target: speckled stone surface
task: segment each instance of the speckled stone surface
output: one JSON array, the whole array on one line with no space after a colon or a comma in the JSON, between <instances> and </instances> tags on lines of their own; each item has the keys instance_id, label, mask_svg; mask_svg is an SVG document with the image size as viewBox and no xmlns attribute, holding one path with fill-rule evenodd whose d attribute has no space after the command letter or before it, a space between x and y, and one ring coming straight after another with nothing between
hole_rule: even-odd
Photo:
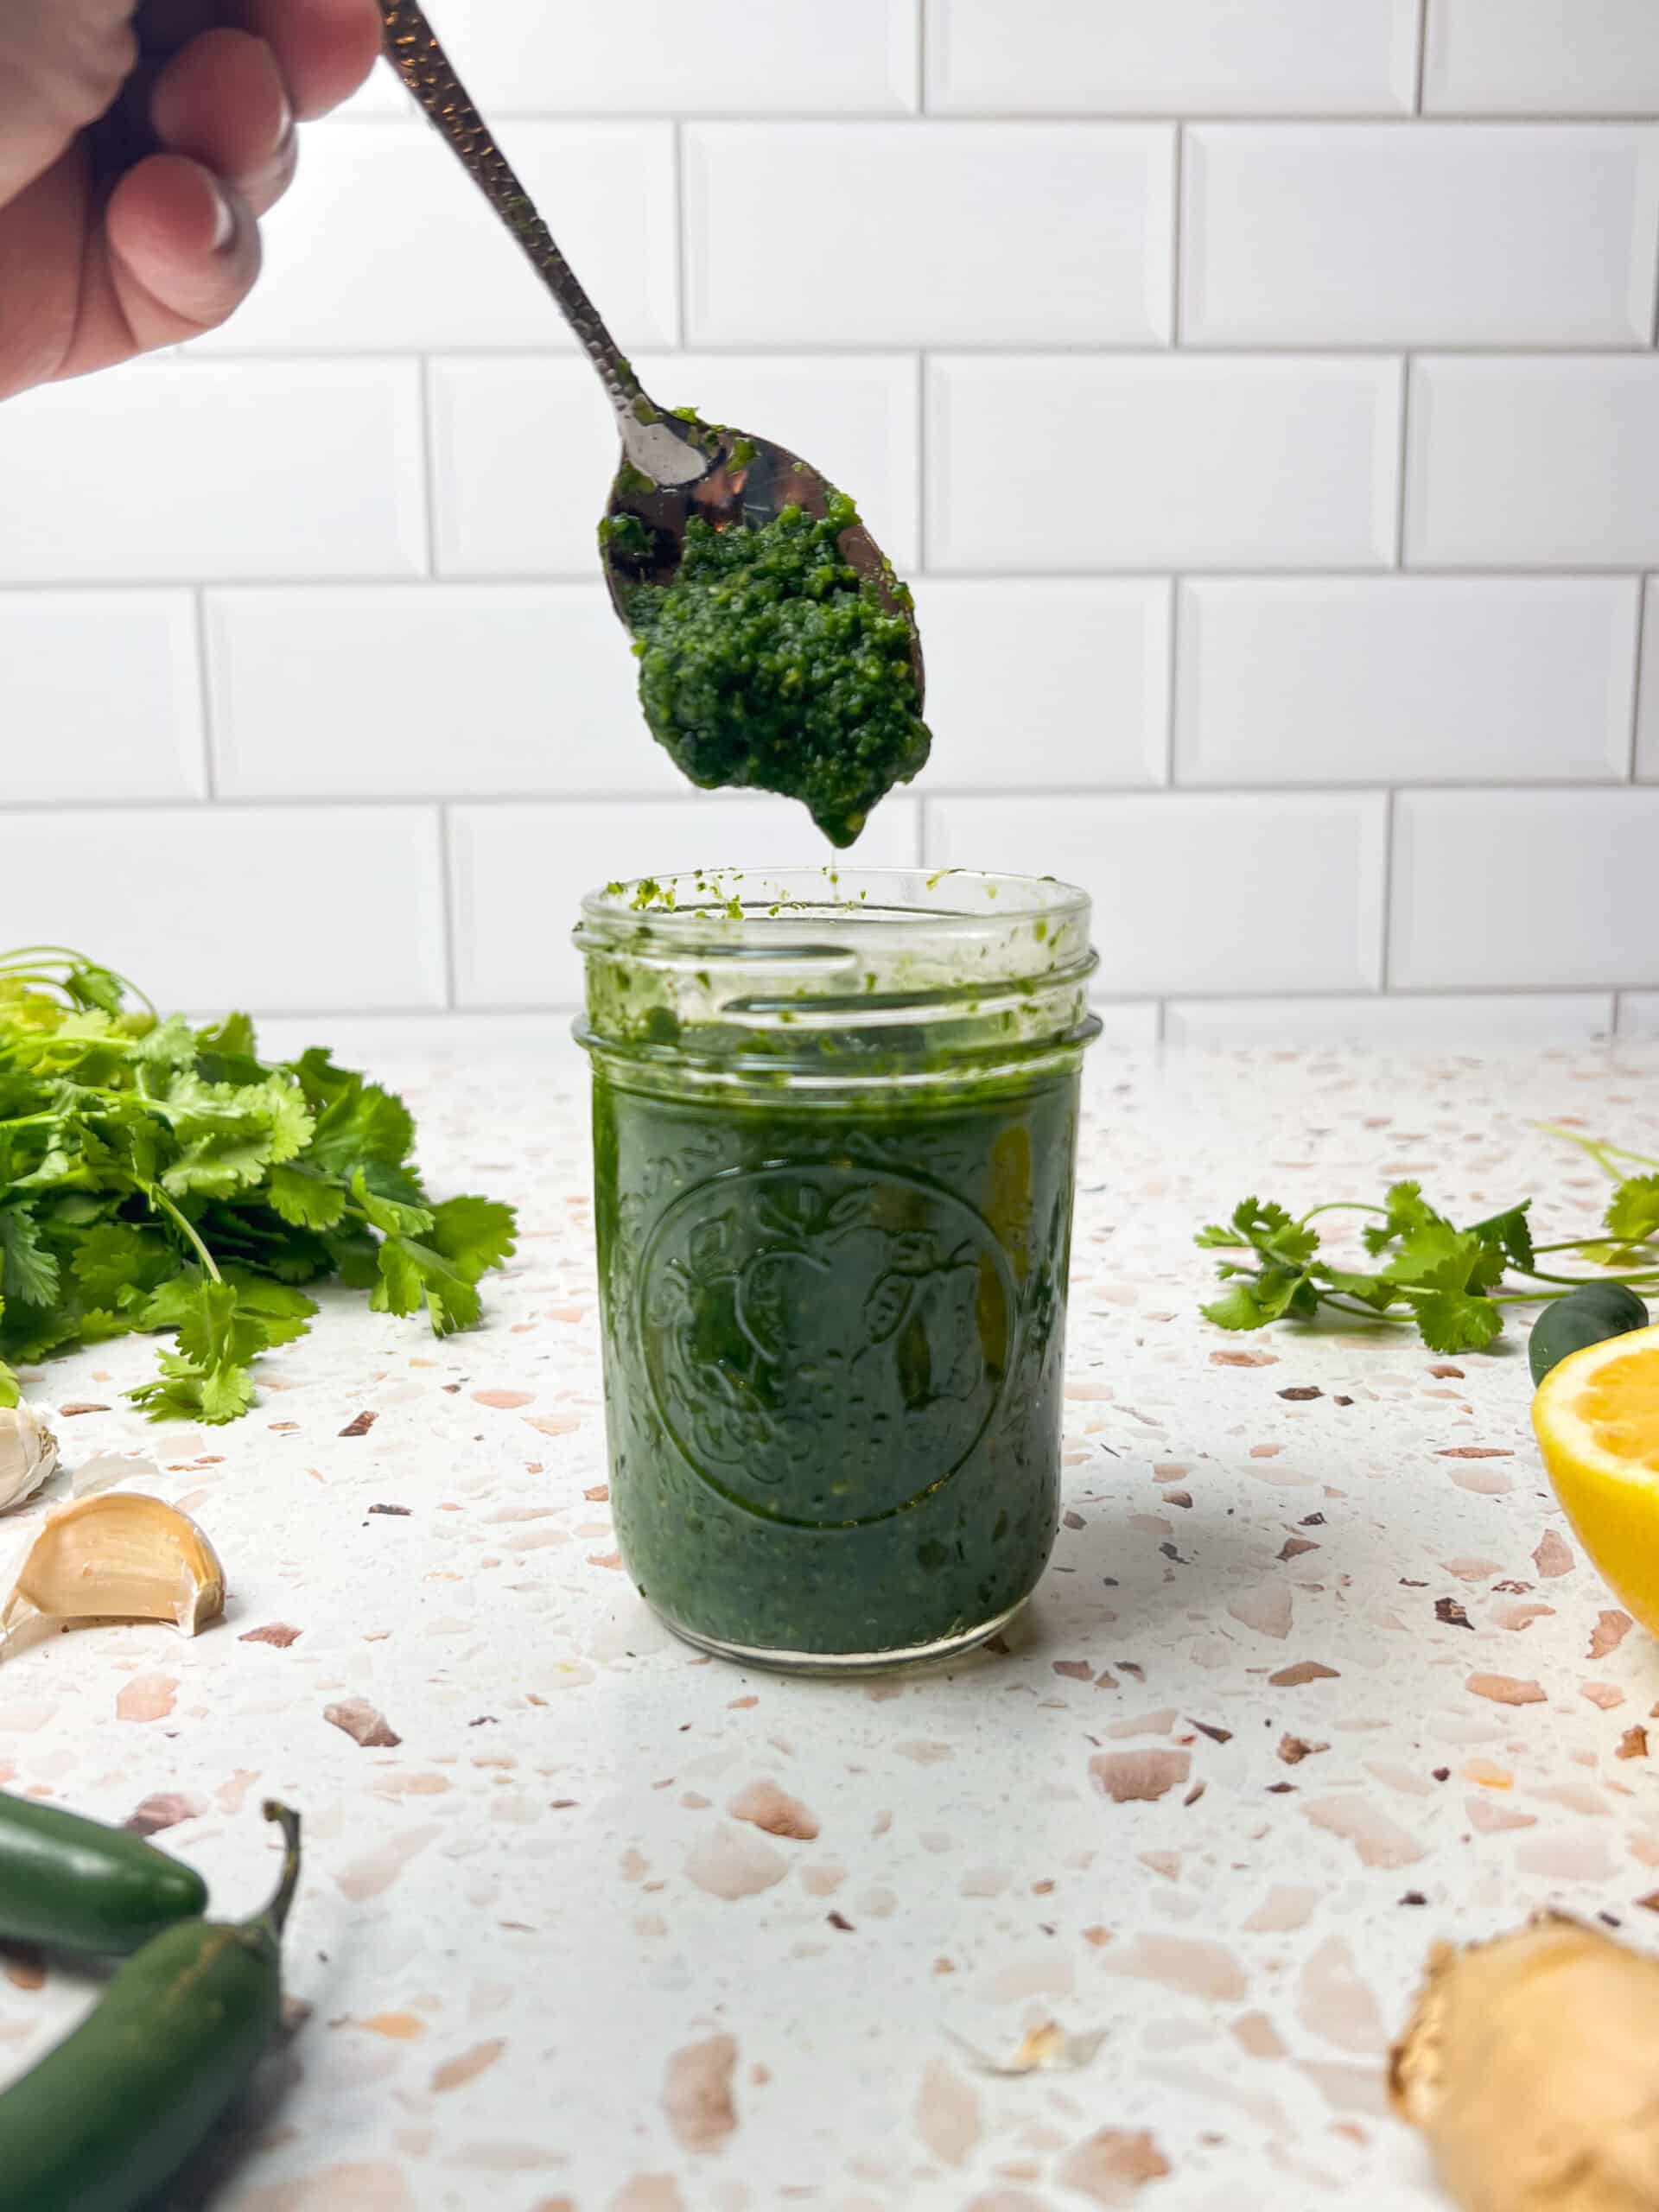
<instances>
[{"instance_id":1,"label":"speckled stone surface","mask_svg":"<svg viewBox=\"0 0 1659 2212\"><path fill-rule=\"evenodd\" d=\"M1383 2212L1438 2203L1417 2140L1385 2115L1382 2063L1432 1939L1487 1934L1549 1901L1658 1937L1659 1803L1641 1731L1659 1698L1659 1655L1574 1550L1531 1447L1523 1351L1440 1361L1401 1332L1220 1336L1196 1318L1208 1268L1190 1232L1251 1189L1300 1205L1416 1175L1455 1209L1486 1210L1537 1189L1555 1236L1592 1222L1599 1179L1529 1124L1548 1116L1659 1151L1659 1052L1647 1046L1507 1061L1300 1053L1166 1059L1097 1053L1090 1071L1073 1282L1065 1524L1045 1586L1001 1649L935 1678L850 1687L750 1677L683 1649L652 1624L618 1567L607 1503L587 1182L584 1066L569 1046L470 1029L417 1044L380 1032L373 1063L416 1107L429 1180L518 1201L524 1236L484 1332L441 1344L335 1299L306 1342L272 1359L253 1415L219 1433L147 1429L118 1396L149 1364L137 1343L54 1365L35 1391L64 1414L68 1473L3 1527L16 1546L94 1451L142 1449L221 1550L232 1589L227 1620L192 1643L147 1625L81 1631L16 1654L0 1667L0 1768L6 1783L121 1821L146 1801L232 1912L253 1906L275 1866L258 1801L277 1792L304 1809L307 1872L289 1943L290 1991L312 2009L243 2117L175 2196L235 2212L766 2212L798 2202L835 2212L1221 2212L1355 2202ZM0 1981L0 2065L20 2069L89 2001L90 1984L11 1955ZM998 2074L1051 2021L1084 2064Z\"/></svg>"}]
</instances>

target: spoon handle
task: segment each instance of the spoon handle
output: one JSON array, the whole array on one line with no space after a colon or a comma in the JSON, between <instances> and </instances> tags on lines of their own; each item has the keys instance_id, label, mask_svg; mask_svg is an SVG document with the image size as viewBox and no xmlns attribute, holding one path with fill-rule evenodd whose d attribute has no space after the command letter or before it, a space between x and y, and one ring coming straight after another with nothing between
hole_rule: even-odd
<instances>
[{"instance_id":1,"label":"spoon handle","mask_svg":"<svg viewBox=\"0 0 1659 2212\"><path fill-rule=\"evenodd\" d=\"M644 397L641 385L455 73L418 0L381 0L385 52L393 67L534 266L594 365L620 416L631 420L634 403Z\"/></svg>"}]
</instances>

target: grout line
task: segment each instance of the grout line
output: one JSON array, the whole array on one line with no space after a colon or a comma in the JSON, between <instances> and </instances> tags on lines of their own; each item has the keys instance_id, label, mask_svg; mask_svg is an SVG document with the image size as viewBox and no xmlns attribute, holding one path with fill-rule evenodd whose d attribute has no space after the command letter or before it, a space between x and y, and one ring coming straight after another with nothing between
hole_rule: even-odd
<instances>
[{"instance_id":1,"label":"grout line","mask_svg":"<svg viewBox=\"0 0 1659 2212\"><path fill-rule=\"evenodd\" d=\"M1418 0L1417 27L1413 118L1421 118L1422 114L1427 63L1429 9L1432 0Z\"/></svg>"},{"instance_id":2,"label":"grout line","mask_svg":"<svg viewBox=\"0 0 1659 2212\"><path fill-rule=\"evenodd\" d=\"M1633 785L1637 784L1643 707L1647 601L1649 596L1648 580L1640 575L1635 579L1637 594L1635 633L1636 660L1629 755L1626 768L1626 779ZM1659 635L1654 640L1656 654L1659 654Z\"/></svg>"},{"instance_id":3,"label":"grout line","mask_svg":"<svg viewBox=\"0 0 1659 2212\"><path fill-rule=\"evenodd\" d=\"M917 423L916 517L917 574L925 574L927 562L929 448L928 416L929 354L925 349L917 354Z\"/></svg>"},{"instance_id":4,"label":"grout line","mask_svg":"<svg viewBox=\"0 0 1659 2212\"><path fill-rule=\"evenodd\" d=\"M1405 563L1408 478L1410 454L1409 437L1411 394L1414 379L1414 356L1408 353L1402 357L1401 367L1401 393L1393 558L1395 570L1404 570Z\"/></svg>"},{"instance_id":5,"label":"grout line","mask_svg":"<svg viewBox=\"0 0 1659 2212\"><path fill-rule=\"evenodd\" d=\"M1293 585L1338 581L1376 583L1389 588L1426 581L1554 585L1630 581L1632 564L1624 563L1509 566L1490 563L1417 564L1402 572L1380 563L1242 566L1192 560L1178 569L1141 560L1117 566L944 568L917 564L917 575L935 580L1023 585L1035 582L1156 582L1179 574L1185 582L1222 581ZM299 595L320 591L342 595L365 590L447 590L460 594L486 592L495 587L537 588L555 593L603 590L600 579L577 571L499 570L446 573L431 578L405 573L293 576L41 577L0 583L0 599L47 593L118 595L201 588L211 591Z\"/></svg>"},{"instance_id":6,"label":"grout line","mask_svg":"<svg viewBox=\"0 0 1659 2212\"><path fill-rule=\"evenodd\" d=\"M1147 782L1095 784L975 785L941 781L925 792L899 791L894 797L925 807L944 801L1077 803L1135 801L1159 802L1225 800L1262 803L1315 798L1339 801L1385 796L1497 795L1558 797L1564 792L1618 796L1634 803L1659 804L1659 784L1631 783L1609 775L1598 779L1494 778L1484 780L1414 778L1395 787L1378 777L1348 783L1296 782L1159 785ZM81 803L73 797L42 798L7 794L3 811L9 817L62 813L83 817L106 815L178 813L301 814L377 810L389 814L459 805L499 812L527 807L633 807L645 803L680 810L707 804L703 796L689 786L681 792L620 787L575 790L549 788L486 792L453 788L391 794L367 786L329 793L243 794L207 801L145 796Z\"/></svg>"},{"instance_id":7,"label":"grout line","mask_svg":"<svg viewBox=\"0 0 1659 2212\"><path fill-rule=\"evenodd\" d=\"M204 798L210 803L217 798L217 754L213 688L207 641L207 587L199 585L193 592L195 657L200 700Z\"/></svg>"},{"instance_id":8,"label":"grout line","mask_svg":"<svg viewBox=\"0 0 1659 2212\"><path fill-rule=\"evenodd\" d=\"M1382 933L1378 990L1385 994L1390 989L1391 944L1395 833L1396 791L1391 787L1385 795L1381 915Z\"/></svg>"},{"instance_id":9,"label":"grout line","mask_svg":"<svg viewBox=\"0 0 1659 2212\"><path fill-rule=\"evenodd\" d=\"M1169 1001L1161 998L1154 1001L1154 1045L1160 1049L1167 1039L1167 1020Z\"/></svg>"},{"instance_id":10,"label":"grout line","mask_svg":"<svg viewBox=\"0 0 1659 2212\"><path fill-rule=\"evenodd\" d=\"M521 109L492 100L491 117L501 124L634 127L688 123L797 129L804 125L915 127L925 123L936 128L990 124L1039 130L1058 124L1129 130L1150 123L1198 122L1269 129L1408 128L1415 122L1518 130L1600 125L1640 126L1650 119L1651 107L1498 111L1471 108L1402 112L1398 107L1236 110L1207 107L972 108L897 110L887 105L856 108L719 107ZM308 131L346 132L426 125L417 106L407 113L337 115L308 124ZM1420 36L1416 60L1419 99L1427 53L1427 39Z\"/></svg>"},{"instance_id":11,"label":"grout line","mask_svg":"<svg viewBox=\"0 0 1659 2212\"><path fill-rule=\"evenodd\" d=\"M448 804L440 803L438 809L440 880L440 908L444 948L445 1010L455 1011L457 1004L456 980L457 959L454 891L451 832L451 811Z\"/></svg>"},{"instance_id":12,"label":"grout line","mask_svg":"<svg viewBox=\"0 0 1659 2212\"><path fill-rule=\"evenodd\" d=\"M683 351L686 349L688 324L686 288L688 261L688 196L685 180L686 156L683 120L676 117L673 125L674 198L674 231L677 345Z\"/></svg>"},{"instance_id":13,"label":"grout line","mask_svg":"<svg viewBox=\"0 0 1659 2212\"><path fill-rule=\"evenodd\" d=\"M931 0L915 0L915 72L916 112L918 118L931 113L928 105L928 39L927 10Z\"/></svg>"},{"instance_id":14,"label":"grout line","mask_svg":"<svg viewBox=\"0 0 1659 2212\"><path fill-rule=\"evenodd\" d=\"M1184 200L1185 153L1185 124L1178 122L1173 133L1172 194L1172 236L1171 342L1176 347L1182 346L1182 290L1185 253L1185 214Z\"/></svg>"},{"instance_id":15,"label":"grout line","mask_svg":"<svg viewBox=\"0 0 1659 2212\"><path fill-rule=\"evenodd\" d=\"M675 344L652 339L635 346L638 353L787 360L893 358L923 346L954 362L1012 361L1040 368L1052 361L1168 361L1169 345L1051 336L1003 342L934 335L875 340L744 338ZM1262 341L1234 339L1187 342L1187 353L1207 360L1372 361L1399 355L1407 346L1433 358L1509 363L1652 361L1654 347L1645 336L1638 340L1570 336L1555 340L1440 340L1402 333L1390 337L1323 340L1303 339ZM405 364L416 356L413 347L303 346L218 349L156 365L141 372L148 377L297 365L344 368ZM458 361L531 360L555 365L584 361L576 342L555 338L533 344L471 343L461 338L426 348L432 356Z\"/></svg>"},{"instance_id":16,"label":"grout line","mask_svg":"<svg viewBox=\"0 0 1659 2212\"><path fill-rule=\"evenodd\" d=\"M930 812L928 798L918 795L917 798L916 851L916 866L925 868L930 863L929 842L929 828Z\"/></svg>"},{"instance_id":17,"label":"grout line","mask_svg":"<svg viewBox=\"0 0 1659 2212\"><path fill-rule=\"evenodd\" d=\"M1166 654L1166 685L1167 692L1162 787L1168 791L1177 788L1176 740L1177 736L1179 667L1179 634L1184 579L1179 575L1168 578L1168 632Z\"/></svg>"},{"instance_id":18,"label":"grout line","mask_svg":"<svg viewBox=\"0 0 1659 2212\"><path fill-rule=\"evenodd\" d=\"M437 536L437 476L435 459L435 431L429 358L423 354L419 359L420 400L422 420L422 448L423 489L423 513L426 574L423 582L439 580Z\"/></svg>"}]
</instances>

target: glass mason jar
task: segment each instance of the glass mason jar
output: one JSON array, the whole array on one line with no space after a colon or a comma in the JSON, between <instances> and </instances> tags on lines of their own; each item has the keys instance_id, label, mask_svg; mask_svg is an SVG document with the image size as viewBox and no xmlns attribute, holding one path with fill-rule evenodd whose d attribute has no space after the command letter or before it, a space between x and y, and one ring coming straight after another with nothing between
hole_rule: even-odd
<instances>
[{"instance_id":1,"label":"glass mason jar","mask_svg":"<svg viewBox=\"0 0 1659 2212\"><path fill-rule=\"evenodd\" d=\"M595 1211L613 1507L620 1553L641 1593L671 1629L696 1646L747 1663L798 1672L843 1673L941 1657L991 1636L1027 1598L1044 1570L1058 1526L1064 1335L1082 1051L1098 1031L1085 995L1094 965L1086 896L1050 879L837 868L683 875L607 887L587 899L576 938L586 962L586 1010L576 1033L592 1056Z\"/></svg>"}]
</instances>

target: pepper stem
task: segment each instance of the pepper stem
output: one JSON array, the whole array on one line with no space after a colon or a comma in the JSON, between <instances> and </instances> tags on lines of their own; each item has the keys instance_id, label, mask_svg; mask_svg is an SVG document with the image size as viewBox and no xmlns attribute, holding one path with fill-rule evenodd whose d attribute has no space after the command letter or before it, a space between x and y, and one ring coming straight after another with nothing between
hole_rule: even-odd
<instances>
[{"instance_id":1,"label":"pepper stem","mask_svg":"<svg viewBox=\"0 0 1659 2212\"><path fill-rule=\"evenodd\" d=\"M268 1925L280 1941L296 1888L301 1869L301 1817L296 1811L275 1801L266 1800L263 1808L265 1819L280 1824L284 1837L285 1851L278 1885L266 1906L254 1918L253 1926Z\"/></svg>"}]
</instances>

